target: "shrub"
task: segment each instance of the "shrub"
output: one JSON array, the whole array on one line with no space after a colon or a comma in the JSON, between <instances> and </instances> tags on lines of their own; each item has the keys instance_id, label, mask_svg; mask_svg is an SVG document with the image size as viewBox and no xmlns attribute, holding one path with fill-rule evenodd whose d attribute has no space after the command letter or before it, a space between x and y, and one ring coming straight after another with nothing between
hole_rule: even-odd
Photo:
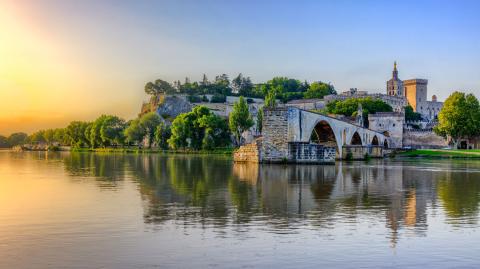
<instances>
[{"instance_id":1,"label":"shrub","mask_svg":"<svg viewBox=\"0 0 480 269\"><path fill-rule=\"evenodd\" d=\"M194 103L198 103L202 101L202 97L201 99L198 95L189 95L187 98L189 102Z\"/></svg>"},{"instance_id":2,"label":"shrub","mask_svg":"<svg viewBox=\"0 0 480 269\"><path fill-rule=\"evenodd\" d=\"M213 103L222 103L226 102L226 96L222 94L214 94L211 99L210 102Z\"/></svg>"}]
</instances>

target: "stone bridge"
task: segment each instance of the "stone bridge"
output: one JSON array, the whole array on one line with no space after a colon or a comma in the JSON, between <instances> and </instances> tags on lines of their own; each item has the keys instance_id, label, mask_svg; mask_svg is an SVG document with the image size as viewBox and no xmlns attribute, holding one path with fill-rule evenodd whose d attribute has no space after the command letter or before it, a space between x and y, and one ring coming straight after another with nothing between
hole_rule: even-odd
<instances>
[{"instance_id":1,"label":"stone bridge","mask_svg":"<svg viewBox=\"0 0 480 269\"><path fill-rule=\"evenodd\" d=\"M332 160L346 158L346 154L351 154L351 158L358 159L362 158L367 154L374 157L379 157L383 156L383 149L388 148L389 142L387 135L352 123L317 113L300 109L295 107L283 107L274 109L265 109L264 114L262 130L262 141L258 148L260 152L259 159L264 162L297 161L301 158L301 162L314 162L323 160L327 162Z\"/></svg>"}]
</instances>

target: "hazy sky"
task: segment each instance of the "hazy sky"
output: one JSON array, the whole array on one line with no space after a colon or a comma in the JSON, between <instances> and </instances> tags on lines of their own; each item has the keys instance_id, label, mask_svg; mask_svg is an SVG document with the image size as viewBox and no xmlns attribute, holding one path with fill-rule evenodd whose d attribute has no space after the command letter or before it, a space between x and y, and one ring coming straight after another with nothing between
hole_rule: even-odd
<instances>
[{"instance_id":1,"label":"hazy sky","mask_svg":"<svg viewBox=\"0 0 480 269\"><path fill-rule=\"evenodd\" d=\"M310 81L319 80L332 83L340 92L352 87L385 93L385 81L390 78L393 61L397 59L400 78L405 79L417 77L429 79L429 96L436 93L442 101L454 90L464 90L480 96L480 1L288 1L148 1L60 0L54 1L32 0L0 0L0 134L8 134L14 131L31 131L41 128L62 127L72 120L91 120L103 113L115 114L128 119L137 114L146 96L143 91L144 83L159 78L171 81L188 77L198 81L205 72L209 78L225 72L232 77L240 72L259 83L275 76L286 76Z\"/></svg>"}]
</instances>

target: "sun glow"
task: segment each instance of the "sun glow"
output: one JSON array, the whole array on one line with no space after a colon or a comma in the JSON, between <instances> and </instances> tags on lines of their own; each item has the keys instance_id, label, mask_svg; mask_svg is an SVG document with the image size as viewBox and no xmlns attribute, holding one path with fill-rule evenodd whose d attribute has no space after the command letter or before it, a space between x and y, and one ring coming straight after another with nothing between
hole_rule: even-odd
<instances>
[{"instance_id":1,"label":"sun glow","mask_svg":"<svg viewBox=\"0 0 480 269\"><path fill-rule=\"evenodd\" d=\"M79 100L73 94L73 89L78 87L79 83L71 83L79 80L77 74L81 73L75 65L75 60L70 58L59 42L44 29L40 29L31 18L27 17L20 4L11 2L1 2L0 8L0 134L12 132L17 130L30 131L39 128L33 123L56 125L65 120L65 111Z\"/></svg>"}]
</instances>

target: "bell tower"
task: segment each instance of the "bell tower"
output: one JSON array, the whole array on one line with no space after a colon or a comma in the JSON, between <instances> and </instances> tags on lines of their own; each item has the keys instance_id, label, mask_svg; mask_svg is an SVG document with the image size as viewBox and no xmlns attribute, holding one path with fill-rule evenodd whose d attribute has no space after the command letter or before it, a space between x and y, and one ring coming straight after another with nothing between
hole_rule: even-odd
<instances>
[{"instance_id":1,"label":"bell tower","mask_svg":"<svg viewBox=\"0 0 480 269\"><path fill-rule=\"evenodd\" d=\"M404 93L403 82L399 79L398 74L397 64L395 60L394 65L394 67L392 73L392 78L388 81L387 82L387 95L396 96L404 96Z\"/></svg>"}]
</instances>

